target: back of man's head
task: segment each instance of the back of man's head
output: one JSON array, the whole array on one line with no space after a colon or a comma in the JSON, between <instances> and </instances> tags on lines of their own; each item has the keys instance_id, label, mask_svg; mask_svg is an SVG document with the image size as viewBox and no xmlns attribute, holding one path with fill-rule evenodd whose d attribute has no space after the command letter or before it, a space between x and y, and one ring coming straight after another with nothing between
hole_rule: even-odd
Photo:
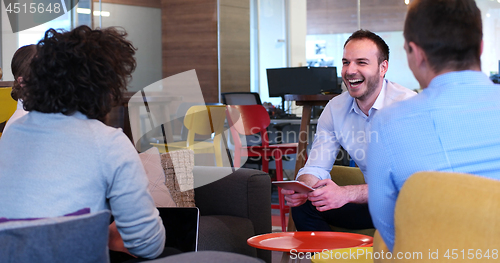
<instances>
[{"instance_id":1,"label":"back of man's head","mask_svg":"<svg viewBox=\"0 0 500 263\"><path fill-rule=\"evenodd\" d=\"M470 69L473 67L480 67L480 61L482 34L482 27L481 14L474 0L413 0L408 9L404 27L404 36L407 43L413 42L424 50L430 65L433 70L438 73L444 70L452 70L456 71Z\"/></svg>"}]
</instances>

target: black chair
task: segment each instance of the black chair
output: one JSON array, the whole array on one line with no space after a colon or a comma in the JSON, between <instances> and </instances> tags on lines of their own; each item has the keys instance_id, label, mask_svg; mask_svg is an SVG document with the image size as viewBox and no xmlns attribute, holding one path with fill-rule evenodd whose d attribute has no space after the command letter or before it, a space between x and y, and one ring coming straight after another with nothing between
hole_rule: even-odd
<instances>
[{"instance_id":1,"label":"black chair","mask_svg":"<svg viewBox=\"0 0 500 263\"><path fill-rule=\"evenodd\" d=\"M221 93L222 103L226 105L262 105L262 103L259 94L254 92L229 92L225 93Z\"/></svg>"}]
</instances>

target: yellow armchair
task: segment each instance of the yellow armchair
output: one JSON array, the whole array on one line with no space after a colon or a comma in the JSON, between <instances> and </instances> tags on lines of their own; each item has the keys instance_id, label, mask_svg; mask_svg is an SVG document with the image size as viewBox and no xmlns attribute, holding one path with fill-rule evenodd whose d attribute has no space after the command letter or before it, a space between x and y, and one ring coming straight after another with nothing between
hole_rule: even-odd
<instances>
[{"instance_id":1,"label":"yellow armchair","mask_svg":"<svg viewBox=\"0 0 500 263\"><path fill-rule=\"evenodd\" d=\"M352 167L344 166L334 165L330 173L332 179L336 184L340 186L365 184L364 176L360 169L356 167ZM375 230L374 228L354 230L355 229L348 229L335 226L331 226L332 231L341 232L348 232L362 234L372 236L374 235Z\"/></svg>"},{"instance_id":2,"label":"yellow armchair","mask_svg":"<svg viewBox=\"0 0 500 263\"><path fill-rule=\"evenodd\" d=\"M8 121L15 111L17 106L17 101L15 101L11 96L12 87L3 87L1 88L0 89L0 123L4 123L4 122ZM2 133L0 131L0 137Z\"/></svg>"},{"instance_id":3,"label":"yellow armchair","mask_svg":"<svg viewBox=\"0 0 500 263\"><path fill-rule=\"evenodd\" d=\"M464 262L495 261L499 260L500 228L500 181L468 174L440 172L420 172L411 176L402 187L396 203L395 212L395 242L392 261L377 260L373 262ZM377 232L374 239L374 251L386 250L385 244Z\"/></svg>"},{"instance_id":4,"label":"yellow armchair","mask_svg":"<svg viewBox=\"0 0 500 263\"><path fill-rule=\"evenodd\" d=\"M395 243L393 254L400 252L422 253L422 259L417 262L476 262L489 259L496 262L499 258L500 242L500 181L468 174L437 172L420 172L411 176L401 189L395 208ZM406 262L414 262L416 259L411 259Z\"/></svg>"}]
</instances>

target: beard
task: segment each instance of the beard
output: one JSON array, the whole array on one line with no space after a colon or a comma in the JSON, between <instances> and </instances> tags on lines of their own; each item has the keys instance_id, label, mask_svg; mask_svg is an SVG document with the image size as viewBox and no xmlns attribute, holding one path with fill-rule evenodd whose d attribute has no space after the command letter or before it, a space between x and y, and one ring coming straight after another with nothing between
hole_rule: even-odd
<instances>
[{"instance_id":1,"label":"beard","mask_svg":"<svg viewBox=\"0 0 500 263\"><path fill-rule=\"evenodd\" d=\"M363 101L368 98L376 91L380 84L382 80L378 75L375 75L365 78L366 86L367 88L365 92L361 95L357 97L354 98L361 101Z\"/></svg>"}]
</instances>

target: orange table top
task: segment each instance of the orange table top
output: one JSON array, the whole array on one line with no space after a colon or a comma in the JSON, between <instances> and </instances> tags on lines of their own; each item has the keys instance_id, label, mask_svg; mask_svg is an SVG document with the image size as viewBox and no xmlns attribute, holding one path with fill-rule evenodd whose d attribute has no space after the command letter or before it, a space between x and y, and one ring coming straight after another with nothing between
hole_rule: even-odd
<instances>
[{"instance_id":1,"label":"orange table top","mask_svg":"<svg viewBox=\"0 0 500 263\"><path fill-rule=\"evenodd\" d=\"M359 234L338 232L324 232L320 231L316 232L304 231L300 231L296 232L282 232L266 234L255 236L248 239L247 243L251 246L261 249L286 252L293 250L297 252L320 252L326 249L327 250L355 247L365 247L372 246L373 242L373 238L369 236Z\"/></svg>"}]
</instances>

